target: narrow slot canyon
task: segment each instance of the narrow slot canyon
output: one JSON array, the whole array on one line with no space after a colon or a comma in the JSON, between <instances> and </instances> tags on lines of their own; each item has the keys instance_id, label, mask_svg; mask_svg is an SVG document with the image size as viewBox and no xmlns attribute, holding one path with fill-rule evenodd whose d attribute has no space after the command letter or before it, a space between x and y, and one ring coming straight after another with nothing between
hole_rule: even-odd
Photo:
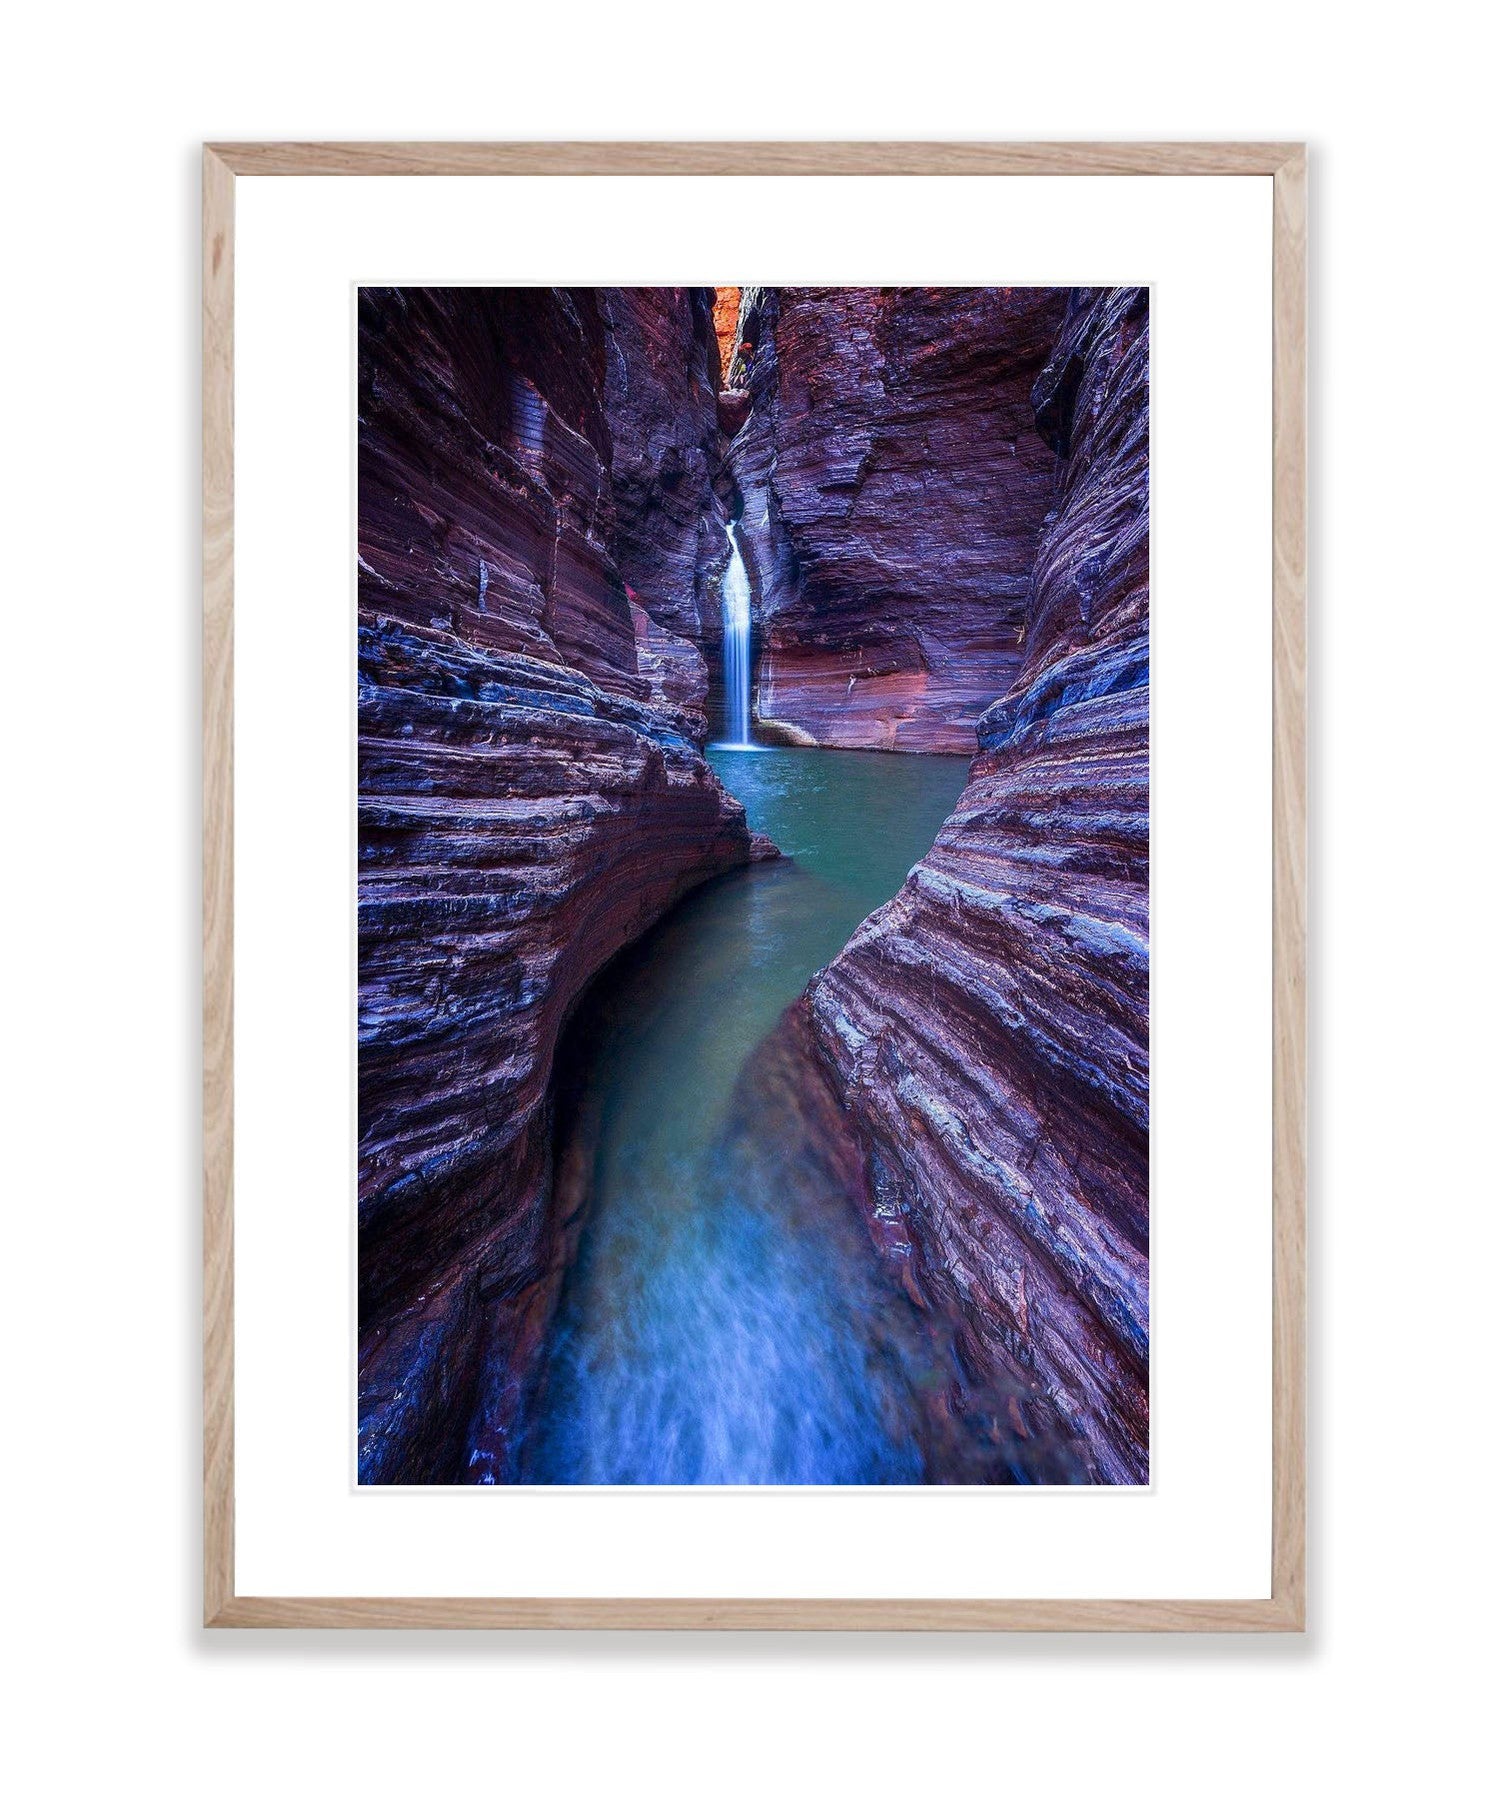
<instances>
[{"instance_id":1,"label":"narrow slot canyon","mask_svg":"<svg viewBox=\"0 0 1499 1799\"><path fill-rule=\"evenodd\" d=\"M375 1484L1133 1484L1149 1480L1148 977L1148 326L1146 294L1135 289L361 289L359 326L359 1480Z\"/></svg>"}]
</instances>

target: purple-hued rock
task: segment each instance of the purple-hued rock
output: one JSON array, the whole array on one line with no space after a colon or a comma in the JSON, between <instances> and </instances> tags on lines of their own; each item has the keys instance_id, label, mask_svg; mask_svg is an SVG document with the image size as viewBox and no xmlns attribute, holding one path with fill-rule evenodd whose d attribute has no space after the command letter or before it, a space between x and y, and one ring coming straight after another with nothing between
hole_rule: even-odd
<instances>
[{"instance_id":1,"label":"purple-hued rock","mask_svg":"<svg viewBox=\"0 0 1499 1799\"><path fill-rule=\"evenodd\" d=\"M745 389L725 389L720 392L717 399L717 418L720 431L727 438L732 438L740 431L748 418L752 403L750 393Z\"/></svg>"},{"instance_id":2,"label":"purple-hued rock","mask_svg":"<svg viewBox=\"0 0 1499 1799\"><path fill-rule=\"evenodd\" d=\"M712 290L698 288L596 289L596 302L605 326L605 379L601 401L610 441L609 474L616 517L614 543L618 572L653 620L680 638L698 645L715 630L719 575L727 556L724 509L713 491L723 463L717 409L718 349L713 327Z\"/></svg>"},{"instance_id":3,"label":"purple-hued rock","mask_svg":"<svg viewBox=\"0 0 1499 1799\"><path fill-rule=\"evenodd\" d=\"M1030 395L1061 324L1064 290L1019 288L745 289L753 353L747 375L754 408L728 455L745 506L739 536L758 591L758 711L826 745L920 751L971 751L977 718L1018 670L1038 536L1051 497L1056 455L1038 431Z\"/></svg>"},{"instance_id":4,"label":"purple-hued rock","mask_svg":"<svg viewBox=\"0 0 1499 1799\"><path fill-rule=\"evenodd\" d=\"M599 968L694 884L752 856L746 818L701 757L703 670L698 648L629 603L620 558L670 607L692 608L699 510L713 506L703 469L681 517L654 506L634 475L615 488L609 386L652 397L633 425L649 437L663 408L690 434L713 417L713 395L676 356L703 308L670 289L597 294L536 289L366 291L360 297L359 652L360 1477L366 1481L455 1482L505 1478L516 1410L549 1313L567 1248L550 1189L550 1086L555 1045L572 1006Z\"/></svg>"},{"instance_id":5,"label":"purple-hued rock","mask_svg":"<svg viewBox=\"0 0 1499 1799\"><path fill-rule=\"evenodd\" d=\"M961 1359L976 1381L1019 1374L1060 1417L1087 1454L1090 1479L1135 1483L1149 1479L1148 932L1148 334L1146 293L1128 289L1077 291L1035 391L1040 426L1061 457L1025 619L1025 658L1012 687L980 720L981 750L956 810L896 898L871 916L800 1002L866 1154L875 1210L901 1220L915 1252L905 1271L928 1303L959 1320Z\"/></svg>"}]
</instances>

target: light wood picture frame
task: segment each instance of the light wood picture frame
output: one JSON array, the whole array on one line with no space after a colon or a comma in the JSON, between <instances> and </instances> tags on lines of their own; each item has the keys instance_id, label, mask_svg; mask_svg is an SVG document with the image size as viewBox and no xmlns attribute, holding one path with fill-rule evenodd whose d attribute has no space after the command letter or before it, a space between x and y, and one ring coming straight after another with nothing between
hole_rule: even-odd
<instances>
[{"instance_id":1,"label":"light wood picture frame","mask_svg":"<svg viewBox=\"0 0 1499 1799\"><path fill-rule=\"evenodd\" d=\"M1294 1632L1305 1628L1306 1558L1306 750L1306 151L1299 143L1094 144L1086 143L631 143L247 143L206 145L203 156L203 1136L204 1624L214 1627L415 1628ZM233 1062L234 1044L233 793L235 188L237 177L649 175L1255 176L1273 178L1273 1260L1272 1326L1273 1464L1270 1597L1216 1600L809 1599L284 1597L239 1592L235 1578Z\"/></svg>"}]
</instances>

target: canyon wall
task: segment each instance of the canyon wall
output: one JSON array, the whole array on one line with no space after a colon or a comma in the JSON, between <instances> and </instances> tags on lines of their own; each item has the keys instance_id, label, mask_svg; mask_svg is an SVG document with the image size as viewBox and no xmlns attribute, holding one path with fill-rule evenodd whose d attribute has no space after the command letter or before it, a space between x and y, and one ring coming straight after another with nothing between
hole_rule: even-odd
<instances>
[{"instance_id":1,"label":"canyon wall","mask_svg":"<svg viewBox=\"0 0 1499 1799\"><path fill-rule=\"evenodd\" d=\"M359 1140L360 1468L362 1481L449 1482L505 1478L515 1413L566 1251L566 1223L550 1207L550 1072L557 1039L577 996L607 960L697 882L750 856L744 812L714 779L700 753L706 684L696 613L724 536L712 493L716 447L714 347L709 290L363 290L359 309Z\"/></svg>"},{"instance_id":2,"label":"canyon wall","mask_svg":"<svg viewBox=\"0 0 1499 1799\"><path fill-rule=\"evenodd\" d=\"M1054 1411L1076 1443L1089 1480L1148 1480L1148 790L1148 314L1144 290L1074 291L1034 384L1034 421L1055 464L1023 614L1023 663L979 723L979 752L959 805L898 896L870 917L798 1003L865 1155L873 1233L919 1302L958 1321L958 1354L969 1386L1023 1380L1035 1407Z\"/></svg>"},{"instance_id":3,"label":"canyon wall","mask_svg":"<svg viewBox=\"0 0 1499 1799\"><path fill-rule=\"evenodd\" d=\"M1019 667L1039 534L1052 494L1057 454L1038 429L1030 394L1061 328L1064 290L1016 288L744 289L739 322L742 347L730 368L730 385L747 387L753 404L727 458L744 506L740 536L756 591L758 713L767 736L848 748L970 752L979 715L1010 684Z\"/></svg>"},{"instance_id":4,"label":"canyon wall","mask_svg":"<svg viewBox=\"0 0 1499 1799\"><path fill-rule=\"evenodd\" d=\"M726 384L738 343L738 324L742 294L742 288L724 286L713 289L713 324L718 354L720 386Z\"/></svg>"},{"instance_id":5,"label":"canyon wall","mask_svg":"<svg viewBox=\"0 0 1499 1799\"><path fill-rule=\"evenodd\" d=\"M718 353L711 289L661 289L598 289L594 296L605 323L606 372L602 398L611 444L609 472L616 513L615 550L618 569L633 598L662 626L693 645L712 639L717 628L718 577L727 559L725 516L713 490L721 471L717 409Z\"/></svg>"}]
</instances>

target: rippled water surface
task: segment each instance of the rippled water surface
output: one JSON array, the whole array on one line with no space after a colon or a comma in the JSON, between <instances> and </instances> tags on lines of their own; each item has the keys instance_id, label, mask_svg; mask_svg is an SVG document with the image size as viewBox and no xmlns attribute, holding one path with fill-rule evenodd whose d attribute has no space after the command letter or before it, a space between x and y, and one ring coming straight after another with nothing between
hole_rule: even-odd
<instances>
[{"instance_id":1,"label":"rippled water surface","mask_svg":"<svg viewBox=\"0 0 1499 1799\"><path fill-rule=\"evenodd\" d=\"M601 979L562 1048L558 1187L583 1209L578 1251L564 1288L524 1452L528 1479L556 1483L878 1483L924 1479L915 1414L923 1387L937 1378L901 1317L908 1310L877 1263L862 1220L825 1174L798 1100L756 1052L813 972L834 956L863 917L896 892L951 810L966 777L967 759L781 749L755 752L714 749L714 767L788 859L736 871L698 889Z\"/></svg>"}]
</instances>

